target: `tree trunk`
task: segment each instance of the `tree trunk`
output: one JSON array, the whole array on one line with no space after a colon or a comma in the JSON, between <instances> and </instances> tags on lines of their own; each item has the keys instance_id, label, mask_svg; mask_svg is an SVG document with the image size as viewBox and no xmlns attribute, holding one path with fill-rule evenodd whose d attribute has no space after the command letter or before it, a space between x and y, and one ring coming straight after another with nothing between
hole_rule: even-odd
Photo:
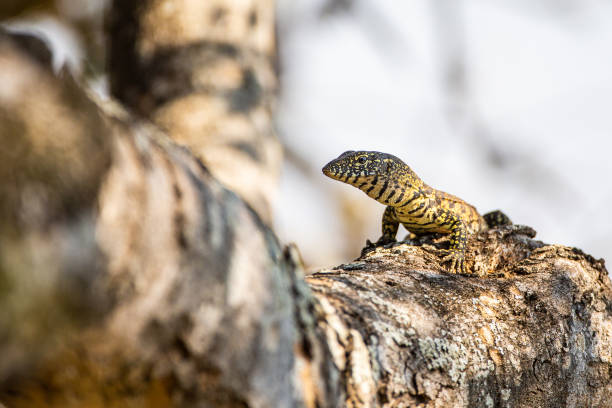
<instances>
[{"instance_id":1,"label":"tree trunk","mask_svg":"<svg viewBox=\"0 0 612 408\"><path fill-rule=\"evenodd\" d=\"M612 288L603 263L575 249L535 241L530 227L512 226L489 230L471 240L467 260L472 276L449 275L439 263L438 248L448 242L433 237L370 251L354 262L304 277L296 247L282 248L265 221L273 176L242 189L221 175L227 162L241 173L254 164L249 154L225 156L225 151L246 152L252 146L271 152L277 149L271 130L274 80L271 61L272 3L246 2L209 10L195 2L116 2L111 14L111 73L114 92L132 112L93 103L69 76L54 77L41 58L32 58L7 35L0 35L0 223L0 400L8 407L156 406L205 407L336 407L343 406L452 407L611 407ZM274 174L274 154L264 153L260 173ZM241 25L218 23L226 18ZM234 19L236 12L247 20Z\"/></svg>"},{"instance_id":2,"label":"tree trunk","mask_svg":"<svg viewBox=\"0 0 612 408\"><path fill-rule=\"evenodd\" d=\"M217 179L236 192L259 213L260 217L269 225L271 221L271 203L274 199L281 155L272 120L275 108L277 83L275 67L274 6L273 0L249 0L237 2L180 1L170 2L154 0L114 0L109 20L109 66L112 93L131 110L147 118L164 130L174 140L184 145L206 165Z\"/></svg>"}]
</instances>

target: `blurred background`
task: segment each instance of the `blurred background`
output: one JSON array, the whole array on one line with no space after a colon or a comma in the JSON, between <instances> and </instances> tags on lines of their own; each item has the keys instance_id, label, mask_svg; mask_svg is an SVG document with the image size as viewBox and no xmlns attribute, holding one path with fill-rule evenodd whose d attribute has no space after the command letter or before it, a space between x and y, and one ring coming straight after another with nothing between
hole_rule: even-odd
<instances>
[{"instance_id":1,"label":"blurred background","mask_svg":"<svg viewBox=\"0 0 612 408\"><path fill-rule=\"evenodd\" d=\"M458 196L475 205L481 213L500 208L516 223L533 226L542 241L579 247L594 256L612 260L612 157L612 0L414 0L407 2L387 0L278 0L278 37L281 90L277 117L279 136L287 151L277 203L275 229L282 242L296 242L309 269L334 265L356 259L366 239L376 240L380 234L380 219L385 208L354 188L323 177L320 168L345 150L376 150L391 153L403 159L427 184ZM54 68L67 67L103 96L108 94L104 68L103 16L109 1L81 0L7 0L4 10L14 7L18 14L6 23L13 29L40 32L54 48Z\"/></svg>"}]
</instances>

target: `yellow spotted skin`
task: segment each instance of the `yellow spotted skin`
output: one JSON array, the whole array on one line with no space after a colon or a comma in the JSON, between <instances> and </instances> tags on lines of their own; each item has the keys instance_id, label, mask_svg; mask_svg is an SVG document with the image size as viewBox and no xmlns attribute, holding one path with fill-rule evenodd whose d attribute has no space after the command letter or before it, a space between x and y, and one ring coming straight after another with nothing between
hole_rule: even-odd
<instances>
[{"instance_id":1,"label":"yellow spotted skin","mask_svg":"<svg viewBox=\"0 0 612 408\"><path fill-rule=\"evenodd\" d=\"M417 236L429 233L441 233L450 234L450 248L443 262L450 262L450 273L466 273L464 261L468 236L489 227L511 223L507 216L497 210L482 217L474 207L457 197L435 189L426 184L401 160L393 155L372 151L347 151L323 167L323 173L330 178L352 185L363 191L370 197L387 206L384 212L382 222L382 235L375 245L381 245L394 242L400 222L409 231Z\"/></svg>"}]
</instances>

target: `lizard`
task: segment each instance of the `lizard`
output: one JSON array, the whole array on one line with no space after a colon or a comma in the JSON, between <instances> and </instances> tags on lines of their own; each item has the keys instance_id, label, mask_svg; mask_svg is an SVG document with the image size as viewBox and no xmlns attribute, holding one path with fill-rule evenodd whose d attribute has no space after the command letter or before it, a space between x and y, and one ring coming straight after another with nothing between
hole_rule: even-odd
<instances>
[{"instance_id":1,"label":"lizard","mask_svg":"<svg viewBox=\"0 0 612 408\"><path fill-rule=\"evenodd\" d=\"M455 196L433 188L421 180L410 167L397 157L390 154L373 151L346 151L323 167L322 171L326 176L358 188L372 198L386 206L382 219L382 235L374 245L378 246L396 242L396 236L400 222L411 233L417 236L433 233L449 234L450 245L442 260L443 264L450 261L449 272L466 274L465 257L468 236L493 227L512 224L510 220L502 211L496 210L481 216L474 206Z\"/></svg>"}]
</instances>

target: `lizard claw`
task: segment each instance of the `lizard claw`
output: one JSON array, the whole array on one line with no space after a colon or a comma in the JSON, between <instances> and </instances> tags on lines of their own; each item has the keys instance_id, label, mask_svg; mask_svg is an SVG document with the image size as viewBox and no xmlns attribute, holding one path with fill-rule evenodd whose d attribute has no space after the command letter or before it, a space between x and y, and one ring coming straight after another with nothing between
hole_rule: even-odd
<instances>
[{"instance_id":1,"label":"lizard claw","mask_svg":"<svg viewBox=\"0 0 612 408\"><path fill-rule=\"evenodd\" d=\"M449 251L451 252L442 259L442 263L450 262L449 271L450 273L459 274L467 274L464 258L464 254L459 251Z\"/></svg>"},{"instance_id":2,"label":"lizard claw","mask_svg":"<svg viewBox=\"0 0 612 408\"><path fill-rule=\"evenodd\" d=\"M378 247L384 246L397 241L393 238L390 238L383 235L374 243L372 243L368 238L366 241L366 245L361 251L361 256L366 256L364 255L374 250Z\"/></svg>"}]
</instances>

